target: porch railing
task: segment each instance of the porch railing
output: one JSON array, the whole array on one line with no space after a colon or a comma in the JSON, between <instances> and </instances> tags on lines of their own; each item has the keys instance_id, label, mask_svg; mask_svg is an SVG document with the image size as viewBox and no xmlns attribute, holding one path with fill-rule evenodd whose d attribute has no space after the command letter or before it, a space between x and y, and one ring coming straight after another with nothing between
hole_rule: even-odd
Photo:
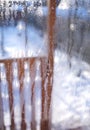
<instances>
[{"instance_id":1,"label":"porch railing","mask_svg":"<svg viewBox=\"0 0 90 130\"><path fill-rule=\"evenodd\" d=\"M3 126L7 129L23 129L27 128L28 129L32 128L32 130L35 130L38 125L40 126L40 124L36 124L39 123L43 120L44 122L47 113L45 109L49 107L47 105L45 108L45 85L48 83L44 83L47 81L47 73L44 71L47 70L47 58L43 57L44 58L28 58L12 59L0 60L0 87L2 106L3 106L2 108L3 122L2 126ZM35 115L35 109L40 109L41 111L39 114L40 117L38 118L41 119L36 122ZM37 108L37 104L38 100L40 100L41 104L39 104L39 108ZM39 97L40 99L37 100L37 96L39 92ZM47 95L50 96L50 95L51 94ZM1 102L0 104L1 106Z\"/></svg>"},{"instance_id":2,"label":"porch railing","mask_svg":"<svg viewBox=\"0 0 90 130\"><path fill-rule=\"evenodd\" d=\"M51 97L53 82L53 68L54 64L53 63L53 59L54 35L55 14L56 4L56 0L49 0L48 3L49 10L48 17L48 28L47 32L48 38L48 46L49 50L48 57L42 57L24 58L4 59L0 59L0 108L0 122L2 122L0 127L2 127L0 129L13 130L26 130L24 129L31 130L49 130L51 129L50 125L51 121L50 117L51 113L50 109L51 105ZM37 113L38 109L40 109L39 114L39 119L36 120L38 112ZM37 92L38 94L39 92L39 99L41 100L37 100L38 96ZM37 102L39 103L39 107L37 107Z\"/></svg>"}]
</instances>

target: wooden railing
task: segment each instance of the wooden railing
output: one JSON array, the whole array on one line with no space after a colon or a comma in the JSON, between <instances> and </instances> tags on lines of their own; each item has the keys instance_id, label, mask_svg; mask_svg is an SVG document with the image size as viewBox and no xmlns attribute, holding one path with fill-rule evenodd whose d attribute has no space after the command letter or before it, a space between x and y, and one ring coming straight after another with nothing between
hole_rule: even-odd
<instances>
[{"instance_id":1,"label":"wooden railing","mask_svg":"<svg viewBox=\"0 0 90 130\"><path fill-rule=\"evenodd\" d=\"M37 129L44 130L50 130L51 128L51 98L53 83L53 68L54 66L53 61L54 55L53 57L54 41L54 32L55 18L56 0L49 0L48 3L49 10L48 17L48 28L47 32L48 38L48 57L40 57L28 58L24 58L4 59L0 59L0 107L0 122L2 121L1 129L12 130L26 130L24 129L31 130L39 130ZM36 110L38 109L36 103L37 97L35 93L36 92L37 94L38 83L36 82L39 82L39 89L42 93L38 95L42 98L40 98L41 105L39 105L39 109L41 110L38 122L36 119Z\"/></svg>"},{"instance_id":2,"label":"wooden railing","mask_svg":"<svg viewBox=\"0 0 90 130\"><path fill-rule=\"evenodd\" d=\"M47 70L47 59L48 58L44 57L41 58L28 58L10 59L0 60L0 87L1 97L3 109L3 125L5 128L12 129L22 129L22 130L27 128L30 127L33 129L31 130L36 130L37 124L36 120L35 117L35 111L37 108L37 106L35 104L36 101L34 100L38 97L35 94L36 89L37 91L37 86L40 90L41 88L41 94L39 98L41 97L41 106L39 106L39 109L41 109L41 115L40 119L41 125L40 125L42 130L45 127L42 128L41 124L42 125L43 121L45 123L48 115L46 115L48 112L48 104L50 104L48 99L51 95L51 93L47 93L49 94L47 98L46 97L45 87L47 90L48 86L47 81L47 77L48 71L44 71ZM31 108L31 112L28 108L26 107L30 107ZM15 110L16 106L18 108ZM25 100L28 98L28 101ZM31 120L29 119L28 118L31 118ZM38 81L39 83L39 84L37 83ZM45 128L47 126L46 124ZM24 96L27 95L26 97ZM47 102L46 104L44 103ZM17 91L17 95L16 93ZM19 110L19 114L18 112ZM28 113L28 117L27 116ZM9 116L6 116L7 115Z\"/></svg>"}]
</instances>

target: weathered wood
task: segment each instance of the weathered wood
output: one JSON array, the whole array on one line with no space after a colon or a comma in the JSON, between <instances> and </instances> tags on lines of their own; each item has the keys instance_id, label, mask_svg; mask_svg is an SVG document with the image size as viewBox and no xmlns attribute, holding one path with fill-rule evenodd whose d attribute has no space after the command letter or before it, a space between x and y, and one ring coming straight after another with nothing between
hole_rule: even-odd
<instances>
[{"instance_id":1,"label":"weathered wood","mask_svg":"<svg viewBox=\"0 0 90 130\"><path fill-rule=\"evenodd\" d=\"M53 76L54 60L54 48L55 40L54 38L55 34L54 36L55 27L56 11L56 2L58 1L54 0L48 0L48 9L49 7L48 11L49 9L48 14L47 28L48 42L48 55L47 66L46 71L46 75L45 79L43 76L44 80L42 80L42 111L41 126L41 130L46 130L44 129L50 130L51 128L50 123L51 125L51 118L50 120L51 116L50 118L51 112L51 108L50 110L51 104L52 91L53 83ZM45 82L47 79L46 91L46 95L45 92L45 87L44 89ZM42 72L43 74L43 70L42 68Z\"/></svg>"},{"instance_id":2,"label":"weathered wood","mask_svg":"<svg viewBox=\"0 0 90 130\"><path fill-rule=\"evenodd\" d=\"M51 98L53 83L53 75L54 61L54 51L55 37L54 38L55 34L54 36L55 29L55 25L56 13L56 0L51 0L53 1L49 0L48 7L49 7L48 18L48 48L49 46L48 53L48 64L47 68L48 66L47 71L47 77L48 81L47 86L47 96L48 94L47 103L47 115L49 120L50 116L49 118L50 115L50 110L51 102Z\"/></svg>"},{"instance_id":3,"label":"weathered wood","mask_svg":"<svg viewBox=\"0 0 90 130\"><path fill-rule=\"evenodd\" d=\"M23 93L22 91L24 90L24 86L23 85L25 69L24 66L25 62L29 63L30 72L31 84L31 99L28 100L31 100L31 107L32 111L31 109L32 117L31 116L32 120L32 121L30 125L32 130L36 130L36 124L35 109L35 97L36 99L35 95L36 97L35 92L35 84L36 68L37 70L36 66L36 62L39 61L40 61L41 65L41 66L45 67L47 64L44 63L47 61L47 57L35 57L33 58L23 58L7 59L0 59L0 64L4 63L3 64L5 65L6 75L6 79L8 83L9 89L9 102L10 106L11 120L11 124L13 124L9 127L11 127L11 130L14 129L15 129L14 115L13 104L14 103L13 99L14 101L13 96L13 87L12 89L13 85L12 87L13 83L12 85L13 79L13 63L17 63L18 75L20 87L19 90L20 88L20 99L22 103L21 106L22 120L21 125L21 129L24 130L26 129L25 116L25 105L23 100L22 102ZM39 76L42 78L43 83L45 83L44 78L44 73L46 70L46 68L43 68L43 72L42 75ZM0 103L1 105L1 101L0 99ZM2 121L3 123L3 119L2 117ZM0 79L1 81L1 77ZM2 104L1 106L3 106ZM2 113L3 114L3 110ZM1 116L3 117L3 115Z\"/></svg>"}]
</instances>

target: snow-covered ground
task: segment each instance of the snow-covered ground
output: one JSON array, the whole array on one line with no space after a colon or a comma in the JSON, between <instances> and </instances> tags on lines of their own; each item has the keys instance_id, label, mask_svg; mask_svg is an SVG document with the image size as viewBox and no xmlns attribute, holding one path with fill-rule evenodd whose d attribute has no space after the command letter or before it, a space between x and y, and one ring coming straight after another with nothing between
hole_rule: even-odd
<instances>
[{"instance_id":1,"label":"snow-covered ground","mask_svg":"<svg viewBox=\"0 0 90 130\"><path fill-rule=\"evenodd\" d=\"M79 126L90 126L90 105L90 69L90 65L83 61L74 57L71 60L71 68L69 67L67 54L59 51L61 50L56 50L55 54L54 63L55 67L54 68L54 83L53 87L52 104L52 122L57 129L58 130L59 130L60 126L62 128L75 128Z\"/></svg>"},{"instance_id":2,"label":"snow-covered ground","mask_svg":"<svg viewBox=\"0 0 90 130\"><path fill-rule=\"evenodd\" d=\"M25 34L25 26L23 22L21 21L17 24L16 28L15 26L5 27L3 28L4 32L3 30L4 34L3 45L4 50L6 53L7 54L2 57L2 53L0 58L7 58L8 55L8 58L19 57L23 56L21 55L25 56L29 56L33 57L41 55L40 56L48 55L47 54L47 46L45 38L43 38L39 35L41 35L41 32L40 31L35 29L34 27L30 26L27 27L27 34ZM0 36L0 41L2 41L2 40ZM1 32L1 27L0 30ZM27 38L27 43L26 41ZM0 35L1 36L1 33ZM17 49L18 48L20 49Z\"/></svg>"}]
</instances>

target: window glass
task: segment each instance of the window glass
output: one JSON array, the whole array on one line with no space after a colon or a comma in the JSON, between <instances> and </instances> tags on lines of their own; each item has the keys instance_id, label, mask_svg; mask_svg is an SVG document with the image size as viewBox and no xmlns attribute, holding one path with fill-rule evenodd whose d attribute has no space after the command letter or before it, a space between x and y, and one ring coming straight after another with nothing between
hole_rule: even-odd
<instances>
[{"instance_id":1,"label":"window glass","mask_svg":"<svg viewBox=\"0 0 90 130\"><path fill-rule=\"evenodd\" d=\"M90 65L90 0L0 0L0 129L12 130L14 129L21 130L86 130L90 130Z\"/></svg>"}]
</instances>

